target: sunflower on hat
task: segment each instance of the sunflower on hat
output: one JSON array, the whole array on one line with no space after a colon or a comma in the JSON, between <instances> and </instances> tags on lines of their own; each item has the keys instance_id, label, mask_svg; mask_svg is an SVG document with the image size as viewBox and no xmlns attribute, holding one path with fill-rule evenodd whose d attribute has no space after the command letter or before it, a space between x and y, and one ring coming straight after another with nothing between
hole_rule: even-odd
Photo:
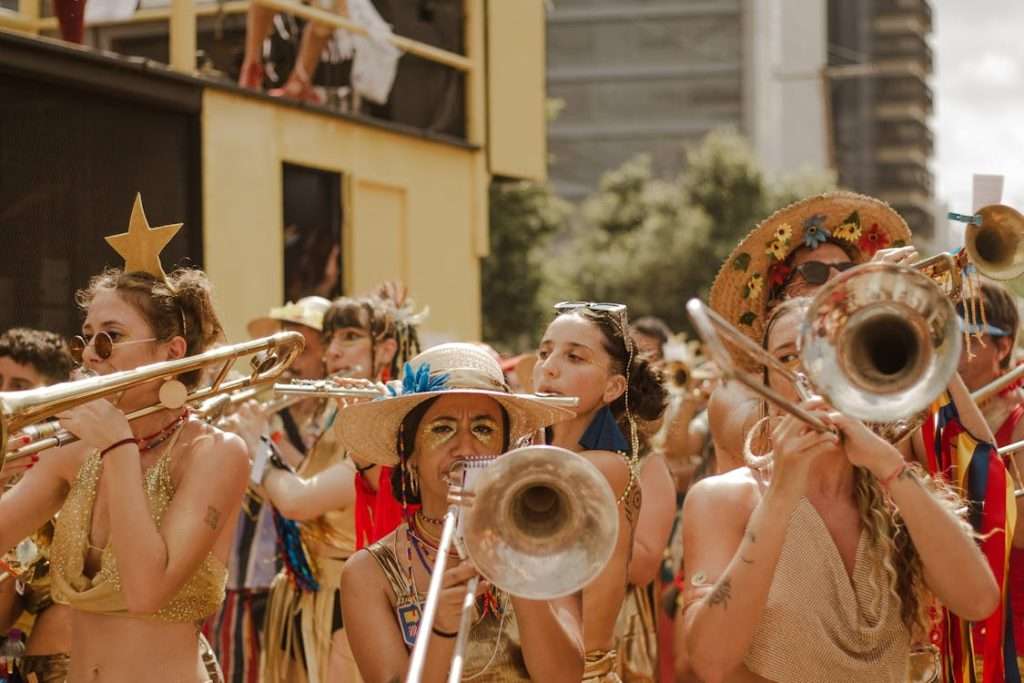
<instances>
[{"instance_id":1,"label":"sunflower on hat","mask_svg":"<svg viewBox=\"0 0 1024 683\"><path fill-rule=\"evenodd\" d=\"M790 262L797 249L816 249L827 243L837 244L850 254L853 261L858 264L870 260L880 249L907 245L912 233L903 218L885 202L868 196L840 191L815 196L794 203L775 212L756 227L743 239L724 262L712 286L709 301L711 307L736 325L743 332L760 344L767 309L777 291L789 281L794 270Z\"/></svg>"}]
</instances>

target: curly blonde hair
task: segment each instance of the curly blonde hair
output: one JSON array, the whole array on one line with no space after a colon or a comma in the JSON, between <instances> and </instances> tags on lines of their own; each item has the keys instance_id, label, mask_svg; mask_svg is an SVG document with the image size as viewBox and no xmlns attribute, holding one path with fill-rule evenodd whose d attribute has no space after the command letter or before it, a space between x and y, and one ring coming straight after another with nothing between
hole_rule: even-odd
<instances>
[{"instance_id":1,"label":"curly blonde hair","mask_svg":"<svg viewBox=\"0 0 1024 683\"><path fill-rule=\"evenodd\" d=\"M929 609L934 599L925 583L923 565L901 515L874 475L865 468L854 466L854 496L861 525L867 531L869 543L880 552L883 572L890 596L899 601L901 621L913 636L925 636L930 625ZM972 536L976 535L966 518L966 508L962 497L947 484L930 476L918 465L910 464L911 471L923 487L951 514L959 520L965 532ZM769 337L776 322L787 314L804 311L809 300L805 298L794 298L775 308L766 323L763 347L767 350ZM763 418L747 437L744 449L745 459L754 470L770 467L771 451L760 455L753 455L751 444L754 434L767 418ZM879 602L884 594L877 582L877 574L872 573L869 580ZM767 405L764 405L762 414L767 416Z\"/></svg>"}]
</instances>

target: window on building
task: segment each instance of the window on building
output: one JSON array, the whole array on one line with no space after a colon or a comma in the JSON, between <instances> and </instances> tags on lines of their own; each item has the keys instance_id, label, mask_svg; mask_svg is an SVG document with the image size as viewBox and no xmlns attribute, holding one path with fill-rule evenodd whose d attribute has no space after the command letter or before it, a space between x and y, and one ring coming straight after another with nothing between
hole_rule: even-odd
<instances>
[{"instance_id":1,"label":"window on building","mask_svg":"<svg viewBox=\"0 0 1024 683\"><path fill-rule=\"evenodd\" d=\"M305 296L317 295L332 299L341 294L342 270L342 225L341 174L292 164L283 164L284 281L284 301L295 301Z\"/></svg>"}]
</instances>

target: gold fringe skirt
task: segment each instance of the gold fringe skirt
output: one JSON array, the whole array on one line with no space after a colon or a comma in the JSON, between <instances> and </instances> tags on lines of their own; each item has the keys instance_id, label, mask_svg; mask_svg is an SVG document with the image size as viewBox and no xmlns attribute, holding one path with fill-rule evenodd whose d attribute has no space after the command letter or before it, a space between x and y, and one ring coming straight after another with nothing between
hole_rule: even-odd
<instances>
[{"instance_id":1,"label":"gold fringe skirt","mask_svg":"<svg viewBox=\"0 0 1024 683\"><path fill-rule=\"evenodd\" d=\"M640 587L630 585L616 624L617 672L624 683L655 683L657 679L658 648L657 643L656 612L651 587Z\"/></svg>"},{"instance_id":2,"label":"gold fringe skirt","mask_svg":"<svg viewBox=\"0 0 1024 683\"><path fill-rule=\"evenodd\" d=\"M623 683L616 671L618 658L615 650L594 650L586 653L585 660L585 667L582 679L583 682L602 683Z\"/></svg>"},{"instance_id":3,"label":"gold fringe skirt","mask_svg":"<svg viewBox=\"0 0 1024 683\"><path fill-rule=\"evenodd\" d=\"M270 589L264 635L264 647L261 659L261 683L327 683L332 656L341 663L342 677L333 677L329 683L360 683L358 670L346 640L342 652L332 652L333 627L335 623L335 605L339 603L340 579L345 560L317 557L315 563L320 590L311 593L299 589L283 570L276 576Z\"/></svg>"},{"instance_id":4,"label":"gold fringe skirt","mask_svg":"<svg viewBox=\"0 0 1024 683\"><path fill-rule=\"evenodd\" d=\"M68 674L70 662L70 657L66 652L46 655L28 655L21 658L16 666L23 679L28 683L64 683Z\"/></svg>"}]
</instances>

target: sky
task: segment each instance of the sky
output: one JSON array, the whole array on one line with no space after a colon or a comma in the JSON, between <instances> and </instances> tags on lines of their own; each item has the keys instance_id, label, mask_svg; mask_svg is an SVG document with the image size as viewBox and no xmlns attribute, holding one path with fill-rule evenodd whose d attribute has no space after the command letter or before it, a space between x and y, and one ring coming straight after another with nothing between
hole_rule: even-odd
<instances>
[{"instance_id":1,"label":"sky","mask_svg":"<svg viewBox=\"0 0 1024 683\"><path fill-rule=\"evenodd\" d=\"M933 77L935 153L934 167L937 201L948 203L949 210L968 214L971 209L972 173L999 173L1005 175L1003 202L1024 211L1024 2L1020 0L932 0L933 32L931 39L935 60Z\"/></svg>"}]
</instances>

